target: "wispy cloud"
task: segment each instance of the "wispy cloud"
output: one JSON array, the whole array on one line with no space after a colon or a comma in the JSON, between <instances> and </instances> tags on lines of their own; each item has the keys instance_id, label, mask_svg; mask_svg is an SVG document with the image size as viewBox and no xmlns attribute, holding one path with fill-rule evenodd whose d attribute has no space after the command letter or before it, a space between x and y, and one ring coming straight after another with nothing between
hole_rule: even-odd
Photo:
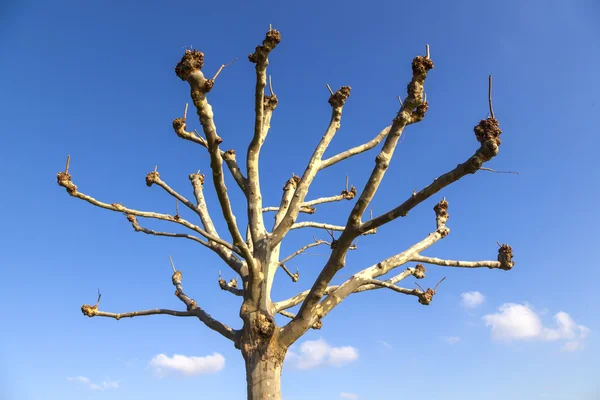
<instances>
[{"instance_id":1,"label":"wispy cloud","mask_svg":"<svg viewBox=\"0 0 600 400\"><path fill-rule=\"evenodd\" d=\"M486 326L491 327L491 334L493 339L503 341L523 340L534 339L548 341L567 340L562 349L565 351L575 351L583 348L583 340L588 336L590 329L582 325L576 324L569 314L565 312L559 312L554 315L555 328L544 327L539 314L534 311L529 305L523 304L506 303L499 307L497 313L485 315L483 319Z\"/></svg>"},{"instance_id":2,"label":"wispy cloud","mask_svg":"<svg viewBox=\"0 0 600 400\"><path fill-rule=\"evenodd\" d=\"M214 353L211 355L200 357L175 354L171 357L164 354L159 354L152 359L149 364L155 371L158 376L164 376L170 372L174 372L189 376L204 374L216 373L225 367L225 358L219 353Z\"/></svg>"},{"instance_id":3,"label":"wispy cloud","mask_svg":"<svg viewBox=\"0 0 600 400\"><path fill-rule=\"evenodd\" d=\"M451 336L449 337L445 337L443 338L445 342L451 345L454 345L460 342L461 340L461 338L456 336Z\"/></svg>"},{"instance_id":4,"label":"wispy cloud","mask_svg":"<svg viewBox=\"0 0 600 400\"><path fill-rule=\"evenodd\" d=\"M461 294L461 304L463 307L472 309L477 307L484 303L485 297L481 292L477 291L472 291L470 292L465 292Z\"/></svg>"},{"instance_id":5,"label":"wispy cloud","mask_svg":"<svg viewBox=\"0 0 600 400\"><path fill-rule=\"evenodd\" d=\"M355 400L359 399L358 395L353 393L343 392L341 392L339 397L342 399L346 399Z\"/></svg>"},{"instance_id":6,"label":"wispy cloud","mask_svg":"<svg viewBox=\"0 0 600 400\"><path fill-rule=\"evenodd\" d=\"M316 340L311 340L303 342L300 346L298 352L290 351L287 354L286 359L292 363L297 369L309 369L325 365L329 365L338 367L349 363L359 358L358 350L351 346L334 347L328 344L323 338Z\"/></svg>"},{"instance_id":7,"label":"wispy cloud","mask_svg":"<svg viewBox=\"0 0 600 400\"><path fill-rule=\"evenodd\" d=\"M104 381L100 383L93 383L89 378L82 376L77 376L75 377L71 377L67 378L67 380L83 385L87 387L91 390L97 391L101 391L111 389L119 389L119 381Z\"/></svg>"},{"instance_id":8,"label":"wispy cloud","mask_svg":"<svg viewBox=\"0 0 600 400\"><path fill-rule=\"evenodd\" d=\"M379 343L388 349L392 349L392 345L389 343L385 341L381 340L377 340L378 344Z\"/></svg>"}]
</instances>

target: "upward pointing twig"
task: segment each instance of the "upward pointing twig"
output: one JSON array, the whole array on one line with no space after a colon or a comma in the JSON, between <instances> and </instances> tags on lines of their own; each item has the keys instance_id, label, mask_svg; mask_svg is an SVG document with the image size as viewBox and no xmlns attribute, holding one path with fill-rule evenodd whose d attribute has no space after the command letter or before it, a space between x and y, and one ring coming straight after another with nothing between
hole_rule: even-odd
<instances>
[{"instance_id":1,"label":"upward pointing twig","mask_svg":"<svg viewBox=\"0 0 600 400\"><path fill-rule=\"evenodd\" d=\"M269 77L269 88L271 96L275 96L272 84L272 79L270 74Z\"/></svg>"},{"instance_id":2,"label":"upward pointing twig","mask_svg":"<svg viewBox=\"0 0 600 400\"><path fill-rule=\"evenodd\" d=\"M229 66L234 63L234 62L238 60L237 56L236 58L229 62L229 63L221 65L220 67L214 76L213 75L212 81L215 81L218 76L222 71L225 68Z\"/></svg>"},{"instance_id":3,"label":"upward pointing twig","mask_svg":"<svg viewBox=\"0 0 600 400\"><path fill-rule=\"evenodd\" d=\"M334 93L329 84L326 84L327 87L331 95L334 95Z\"/></svg>"},{"instance_id":4,"label":"upward pointing twig","mask_svg":"<svg viewBox=\"0 0 600 400\"><path fill-rule=\"evenodd\" d=\"M97 307L99 304L101 298L101 294L99 288L98 289L98 297L97 302L94 307Z\"/></svg>"},{"instance_id":5,"label":"upward pointing twig","mask_svg":"<svg viewBox=\"0 0 600 400\"><path fill-rule=\"evenodd\" d=\"M495 117L492 105L492 75L489 75L489 84L488 91L489 109L491 118L495 119Z\"/></svg>"},{"instance_id":6,"label":"upward pointing twig","mask_svg":"<svg viewBox=\"0 0 600 400\"><path fill-rule=\"evenodd\" d=\"M68 174L70 162L70 155L68 155L66 163L65 172L66 173Z\"/></svg>"},{"instance_id":7,"label":"upward pointing twig","mask_svg":"<svg viewBox=\"0 0 600 400\"><path fill-rule=\"evenodd\" d=\"M169 256L170 262L172 266L172 268L175 274L176 271L176 268L175 267L171 256Z\"/></svg>"},{"instance_id":8,"label":"upward pointing twig","mask_svg":"<svg viewBox=\"0 0 600 400\"><path fill-rule=\"evenodd\" d=\"M188 103L186 103L184 111L183 120L185 121L187 117L188 105Z\"/></svg>"},{"instance_id":9,"label":"upward pointing twig","mask_svg":"<svg viewBox=\"0 0 600 400\"><path fill-rule=\"evenodd\" d=\"M430 59L430 47L428 43L426 46L426 58L429 59Z\"/></svg>"}]
</instances>

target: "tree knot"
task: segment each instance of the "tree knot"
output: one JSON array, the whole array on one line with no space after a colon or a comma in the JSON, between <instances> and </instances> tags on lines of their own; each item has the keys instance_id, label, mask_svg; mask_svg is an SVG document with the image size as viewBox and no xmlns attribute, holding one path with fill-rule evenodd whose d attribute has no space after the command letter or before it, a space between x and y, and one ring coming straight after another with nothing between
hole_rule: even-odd
<instances>
[{"instance_id":1,"label":"tree knot","mask_svg":"<svg viewBox=\"0 0 600 400\"><path fill-rule=\"evenodd\" d=\"M275 325L273 320L263 313L259 313L256 318L256 325L260 334L266 337L269 337L273 335L275 330Z\"/></svg>"},{"instance_id":2,"label":"tree knot","mask_svg":"<svg viewBox=\"0 0 600 400\"><path fill-rule=\"evenodd\" d=\"M91 317L93 317L98 314L98 306L97 304L93 306L91 305L84 304L81 308L82 313L86 316Z\"/></svg>"},{"instance_id":3,"label":"tree knot","mask_svg":"<svg viewBox=\"0 0 600 400\"><path fill-rule=\"evenodd\" d=\"M500 269L507 270L511 270L514 265L512 247L507 244L501 244L498 253L498 257L497 259L500 263Z\"/></svg>"},{"instance_id":4,"label":"tree knot","mask_svg":"<svg viewBox=\"0 0 600 400\"><path fill-rule=\"evenodd\" d=\"M191 73L197 70L201 70L204 64L204 53L194 49L195 50L186 50L184 55L178 63L175 68L175 72L180 79L186 81Z\"/></svg>"},{"instance_id":5,"label":"tree knot","mask_svg":"<svg viewBox=\"0 0 600 400\"><path fill-rule=\"evenodd\" d=\"M274 29L270 29L267 33L262 45L257 46L254 53L249 54L248 58L250 62L254 63L265 62L269 53L280 43L281 39L281 33Z\"/></svg>"},{"instance_id":6,"label":"tree knot","mask_svg":"<svg viewBox=\"0 0 600 400\"><path fill-rule=\"evenodd\" d=\"M181 284L182 282L182 275L181 271L178 270L174 272L172 276L172 281L173 285L177 286Z\"/></svg>"},{"instance_id":7,"label":"tree knot","mask_svg":"<svg viewBox=\"0 0 600 400\"><path fill-rule=\"evenodd\" d=\"M276 95L272 94L273 95L265 95L263 99L263 107L272 111L277 107L278 103L278 99Z\"/></svg>"},{"instance_id":8,"label":"tree knot","mask_svg":"<svg viewBox=\"0 0 600 400\"><path fill-rule=\"evenodd\" d=\"M328 101L331 106L335 108L339 108L343 106L350 95L351 90L351 86L343 86L333 94L330 97Z\"/></svg>"},{"instance_id":9,"label":"tree knot","mask_svg":"<svg viewBox=\"0 0 600 400\"><path fill-rule=\"evenodd\" d=\"M350 189L351 190L348 190L344 189L341 193L341 195L344 199L349 200L353 199L356 195L357 193L357 189L352 185Z\"/></svg>"},{"instance_id":10,"label":"tree knot","mask_svg":"<svg viewBox=\"0 0 600 400\"><path fill-rule=\"evenodd\" d=\"M68 195L73 195L78 192L77 191L77 186L71 182L71 175L67 172L59 172L57 175L57 181L59 185L60 186L65 187L66 191L70 194Z\"/></svg>"},{"instance_id":11,"label":"tree knot","mask_svg":"<svg viewBox=\"0 0 600 400\"><path fill-rule=\"evenodd\" d=\"M477 139L479 143L483 144L488 141L492 141L498 146L502 143L499 137L502 132L499 126L499 121L494 118L490 117L480 121L479 124L474 127L474 132Z\"/></svg>"},{"instance_id":12,"label":"tree knot","mask_svg":"<svg viewBox=\"0 0 600 400\"><path fill-rule=\"evenodd\" d=\"M413 276L417 279L421 279L425 278L425 276L426 268L422 265L424 264L418 264L413 268L409 268L409 270Z\"/></svg>"},{"instance_id":13,"label":"tree knot","mask_svg":"<svg viewBox=\"0 0 600 400\"><path fill-rule=\"evenodd\" d=\"M418 56L413 59L412 64L412 69L413 75L422 76L420 75L426 75L426 73L434 67L434 64L432 60L424 56ZM422 80L426 77L423 76Z\"/></svg>"},{"instance_id":14,"label":"tree knot","mask_svg":"<svg viewBox=\"0 0 600 400\"><path fill-rule=\"evenodd\" d=\"M160 176L158 172L157 171L153 171L149 173L148 173L146 177L146 185L149 187L153 186L152 185L160 180Z\"/></svg>"}]
</instances>

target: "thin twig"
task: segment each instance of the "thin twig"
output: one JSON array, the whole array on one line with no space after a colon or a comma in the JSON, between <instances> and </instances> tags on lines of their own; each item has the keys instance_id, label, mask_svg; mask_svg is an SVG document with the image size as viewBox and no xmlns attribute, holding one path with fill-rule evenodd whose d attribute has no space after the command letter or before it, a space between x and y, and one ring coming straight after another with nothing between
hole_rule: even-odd
<instances>
[{"instance_id":1,"label":"thin twig","mask_svg":"<svg viewBox=\"0 0 600 400\"><path fill-rule=\"evenodd\" d=\"M446 278L447 277L443 277L436 285L433 291L435 292L437 289L440 283L444 281Z\"/></svg>"},{"instance_id":2,"label":"thin twig","mask_svg":"<svg viewBox=\"0 0 600 400\"><path fill-rule=\"evenodd\" d=\"M401 99L401 96L397 96L399 102L402 107L403 105L403 103Z\"/></svg>"},{"instance_id":3,"label":"thin twig","mask_svg":"<svg viewBox=\"0 0 600 400\"><path fill-rule=\"evenodd\" d=\"M221 66L213 77L212 80L215 81L218 76L222 71L225 68L229 66L234 63L234 62L238 60L237 56L235 59L230 62L226 64L221 65Z\"/></svg>"},{"instance_id":4,"label":"thin twig","mask_svg":"<svg viewBox=\"0 0 600 400\"><path fill-rule=\"evenodd\" d=\"M183 120L185 121L187 117L188 105L188 103L186 103L184 111Z\"/></svg>"},{"instance_id":5,"label":"thin twig","mask_svg":"<svg viewBox=\"0 0 600 400\"><path fill-rule=\"evenodd\" d=\"M327 87L331 95L334 95L334 93L331 88L329 84L326 84Z\"/></svg>"},{"instance_id":6,"label":"thin twig","mask_svg":"<svg viewBox=\"0 0 600 400\"><path fill-rule=\"evenodd\" d=\"M484 171L488 171L496 173L513 174L520 174L519 172L507 171L499 171L489 168L484 167L480 167L479 169Z\"/></svg>"},{"instance_id":7,"label":"thin twig","mask_svg":"<svg viewBox=\"0 0 600 400\"><path fill-rule=\"evenodd\" d=\"M349 179L347 175L346 177L345 190L348 194L349 186Z\"/></svg>"},{"instance_id":8,"label":"thin twig","mask_svg":"<svg viewBox=\"0 0 600 400\"><path fill-rule=\"evenodd\" d=\"M172 266L173 272L176 272L176 268L175 267L171 256L169 256L170 262Z\"/></svg>"},{"instance_id":9,"label":"thin twig","mask_svg":"<svg viewBox=\"0 0 600 400\"><path fill-rule=\"evenodd\" d=\"M154 173L158 172L157 171L157 165L155 165L154 169Z\"/></svg>"},{"instance_id":10,"label":"thin twig","mask_svg":"<svg viewBox=\"0 0 600 400\"><path fill-rule=\"evenodd\" d=\"M426 58L429 59L430 59L430 47L428 43L426 46Z\"/></svg>"},{"instance_id":11,"label":"thin twig","mask_svg":"<svg viewBox=\"0 0 600 400\"><path fill-rule=\"evenodd\" d=\"M70 155L68 155L66 163L65 172L66 173L68 174L70 162Z\"/></svg>"},{"instance_id":12,"label":"thin twig","mask_svg":"<svg viewBox=\"0 0 600 400\"><path fill-rule=\"evenodd\" d=\"M489 75L489 84L488 93L489 107L491 118L495 119L495 117L492 105L492 75Z\"/></svg>"},{"instance_id":13,"label":"thin twig","mask_svg":"<svg viewBox=\"0 0 600 400\"><path fill-rule=\"evenodd\" d=\"M101 298L101 293L98 287L98 297L97 302L95 306L96 307L98 306Z\"/></svg>"},{"instance_id":14,"label":"thin twig","mask_svg":"<svg viewBox=\"0 0 600 400\"><path fill-rule=\"evenodd\" d=\"M272 78L270 74L269 77L269 88L271 96L275 96L272 84Z\"/></svg>"},{"instance_id":15,"label":"thin twig","mask_svg":"<svg viewBox=\"0 0 600 400\"><path fill-rule=\"evenodd\" d=\"M178 203L178 199L176 197L176 217L179 217Z\"/></svg>"}]
</instances>

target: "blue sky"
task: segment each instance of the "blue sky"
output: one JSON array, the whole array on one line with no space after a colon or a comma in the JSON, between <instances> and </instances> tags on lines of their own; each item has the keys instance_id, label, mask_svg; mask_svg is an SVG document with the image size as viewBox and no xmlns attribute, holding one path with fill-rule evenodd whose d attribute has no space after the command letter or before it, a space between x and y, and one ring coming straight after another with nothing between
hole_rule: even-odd
<instances>
[{"instance_id":1,"label":"blue sky","mask_svg":"<svg viewBox=\"0 0 600 400\"><path fill-rule=\"evenodd\" d=\"M340 129L328 155L368 140L392 120L410 77L410 61L429 44L435 65L425 84L430 107L425 120L407 130L372 208L376 214L385 211L470 156L478 146L471 128L487 114L487 75L494 74L494 108L503 130L500 154L487 166L521 173L512 175L479 172L443 191L450 204L450 236L432 247L426 255L465 260L494 259L498 240L514 246L516 266L512 271L429 268L426 284L447 276L430 307L420 306L414 298L383 290L351 296L325 320L323 330L309 332L295 347L282 377L284 399L393 399L418 396L431 399L598 399L599 344L597 241L596 217L599 170L594 157L598 118L600 7L595 1L411 2L220 2L216 3L5 1L0 4L0 124L3 179L0 265L3 273L0 294L0 399L82 400L180 397L242 399L245 389L242 358L229 342L194 320L158 316L119 321L81 316L80 305L95 302L97 287L103 292L101 310L117 312L159 307L181 309L170 281L169 254L183 273L185 291L213 316L239 328L238 300L217 288L218 259L195 243L136 234L123 217L69 197L55 182L68 154L72 156L70 173L80 190L101 199L143 209L172 212L174 202L158 188L146 188L143 177L157 164L163 180L191 197L188 173L209 168L206 151L175 136L170 121L182 114L189 90L172 71L187 45L206 54L206 72L237 57L241 58L219 76L210 98L223 144L243 154L252 133L254 68L245 58L261 40L270 23L283 33L282 44L271 54L269 71L279 100L261 162L265 203L277 205L284 181L294 172L300 173L326 126L330 111L325 83L352 86ZM432 208L441 195L360 242L337 281L420 240L435 227ZM374 152L324 171L310 190L309 198L339 193L346 175L360 190L371 169ZM323 248L295 260L303 277L295 284L279 274L273 298L281 300L309 287L325 259ZM313 219L343 224L351 203L321 207ZM312 239L309 231L292 234L283 246L286 254ZM222 231L214 194L207 189L207 200ZM244 222L242 198L234 194L239 222ZM188 377L178 368L164 368L163 360L177 366L188 363Z\"/></svg>"}]
</instances>

